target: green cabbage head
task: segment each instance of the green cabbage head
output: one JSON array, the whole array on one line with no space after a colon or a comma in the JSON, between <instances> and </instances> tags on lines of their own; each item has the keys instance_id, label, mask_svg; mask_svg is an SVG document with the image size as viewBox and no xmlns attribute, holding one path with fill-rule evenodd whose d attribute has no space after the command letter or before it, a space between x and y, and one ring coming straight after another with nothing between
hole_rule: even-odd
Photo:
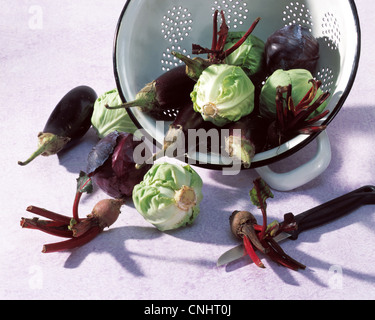
<instances>
[{"instance_id":1,"label":"green cabbage head","mask_svg":"<svg viewBox=\"0 0 375 320\"><path fill-rule=\"evenodd\" d=\"M272 120L276 119L276 105L275 101L276 97L276 90L278 86L285 86L292 85L292 98L295 105L299 103L305 96L311 88L311 84L309 80L313 79L313 75L308 70L302 69L297 69L285 70L279 69L274 72L266 81L261 90L260 99L260 113L262 117ZM310 117L314 117L315 115L320 114L324 110L328 103L326 100ZM314 102L323 92L319 87Z\"/></svg>"},{"instance_id":2,"label":"green cabbage head","mask_svg":"<svg viewBox=\"0 0 375 320\"><path fill-rule=\"evenodd\" d=\"M241 66L239 67L245 68L245 70L249 76L263 72L265 68L265 60L264 56L265 44L262 40L257 37L253 35L250 35L241 46L226 58L226 63L232 65ZM245 32L229 32L224 49L228 49L232 47L237 41L241 39Z\"/></svg>"},{"instance_id":3,"label":"green cabbage head","mask_svg":"<svg viewBox=\"0 0 375 320\"><path fill-rule=\"evenodd\" d=\"M134 187L132 196L135 207L140 214L145 218L145 220L152 224L161 231L176 229L192 223L199 213L199 205L203 198L202 191L202 180L196 171L195 171L188 165L181 165L169 163L159 163L154 165L145 175L142 182Z\"/></svg>"},{"instance_id":4,"label":"green cabbage head","mask_svg":"<svg viewBox=\"0 0 375 320\"><path fill-rule=\"evenodd\" d=\"M224 64L214 64L205 69L200 76L191 95L195 111L200 113L205 121L209 121L220 127L230 122L238 121L242 117L251 113L254 108L254 93L255 89L252 82L241 67Z\"/></svg>"},{"instance_id":5,"label":"green cabbage head","mask_svg":"<svg viewBox=\"0 0 375 320\"><path fill-rule=\"evenodd\" d=\"M110 106L115 106L123 103L118 93L117 89L114 89L103 94L95 101L93 114L91 120L92 125L96 132L99 138L103 138L113 131L124 132L134 134L137 128L129 116L126 110L122 108L122 109L109 110L105 106L107 103Z\"/></svg>"}]
</instances>

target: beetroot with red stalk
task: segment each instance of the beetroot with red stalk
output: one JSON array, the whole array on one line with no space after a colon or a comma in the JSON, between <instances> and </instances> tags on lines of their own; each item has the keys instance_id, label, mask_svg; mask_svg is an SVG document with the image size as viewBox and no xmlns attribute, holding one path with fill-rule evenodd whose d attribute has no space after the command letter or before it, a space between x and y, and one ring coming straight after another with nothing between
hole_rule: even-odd
<instances>
[{"instance_id":1,"label":"beetroot with red stalk","mask_svg":"<svg viewBox=\"0 0 375 320\"><path fill-rule=\"evenodd\" d=\"M211 48L205 48L197 44L192 44L192 53L197 55L202 54L207 54L207 60L200 57L196 57L192 59L178 52L172 51L171 53L186 64L186 74L193 80L197 81L204 70L213 64L222 64L226 63L226 58L239 48L243 44L253 31L261 18L257 18L250 27L247 32L242 35L234 44L229 47L225 48L227 41L229 30L228 25L227 27L225 16L223 11L220 12L222 21L219 31L217 22L219 11L216 10L213 17L213 35Z\"/></svg>"},{"instance_id":2,"label":"beetroot with red stalk","mask_svg":"<svg viewBox=\"0 0 375 320\"><path fill-rule=\"evenodd\" d=\"M329 110L321 111L316 114L317 110L323 105L330 95L330 92L325 92L317 97L318 90L321 85L321 82L311 78L310 83L312 84L311 89L307 92L305 96L299 103L295 104L292 97L292 85L277 88L276 101L276 119L269 125L268 132L268 142L270 147L275 147L293 138L299 134L310 134L322 131L326 128L326 125L315 124L329 113Z\"/></svg>"},{"instance_id":3,"label":"beetroot with red stalk","mask_svg":"<svg viewBox=\"0 0 375 320\"><path fill-rule=\"evenodd\" d=\"M247 254L258 267L265 268L265 266L255 251L258 250L269 257L270 259L283 266L296 271L300 269L305 269L306 266L287 255L274 239L275 236L281 232L289 232L295 230L296 224L293 214L285 214L283 223L274 222L268 225L267 223L266 202L267 198L274 197L268 186L260 177L254 181L254 187L250 192L250 196L253 203L262 211L263 221L263 225L258 225L256 219L253 214L247 211L234 211L229 219L232 232L234 235L242 240Z\"/></svg>"},{"instance_id":4,"label":"beetroot with red stalk","mask_svg":"<svg viewBox=\"0 0 375 320\"><path fill-rule=\"evenodd\" d=\"M125 202L121 199L105 199L98 202L94 207L91 213L85 219L80 219L78 213L78 207L81 196L83 192L92 193L92 179L82 172L77 180L77 191L73 206L73 213L72 217L63 215L35 206L31 206L27 207L26 211L39 215L49 220L41 220L38 218L22 218L20 223L22 228L38 230L59 237L68 238L68 240L44 245L42 252L47 253L73 249L81 246L91 241L107 227L115 223L119 216L121 207Z\"/></svg>"}]
</instances>

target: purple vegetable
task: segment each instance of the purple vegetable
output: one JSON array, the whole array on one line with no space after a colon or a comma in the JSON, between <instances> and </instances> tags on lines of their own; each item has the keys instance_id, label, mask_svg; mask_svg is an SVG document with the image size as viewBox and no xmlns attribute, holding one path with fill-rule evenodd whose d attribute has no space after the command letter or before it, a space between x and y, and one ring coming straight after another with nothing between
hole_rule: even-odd
<instances>
[{"instance_id":1,"label":"purple vegetable","mask_svg":"<svg viewBox=\"0 0 375 320\"><path fill-rule=\"evenodd\" d=\"M315 72L316 67L319 57L319 44L307 28L299 25L288 25L278 30L267 39L265 47L266 61L269 72L272 73L278 69L288 70L293 69L306 69L313 73Z\"/></svg>"},{"instance_id":2,"label":"purple vegetable","mask_svg":"<svg viewBox=\"0 0 375 320\"><path fill-rule=\"evenodd\" d=\"M189 130L198 130L200 129L208 131L215 126L212 123L204 120L199 112L194 112L193 103L191 100L181 105L180 109L176 117L173 122L169 126L169 128L165 135L162 149L158 152L155 153L152 157L152 162L159 158L158 157L166 154L170 156L176 157L177 147L180 152L183 147L185 155L194 147L198 147L200 140L192 141L189 140ZM186 145L180 145L183 141ZM210 146L207 146L208 150L210 149Z\"/></svg>"},{"instance_id":3,"label":"purple vegetable","mask_svg":"<svg viewBox=\"0 0 375 320\"><path fill-rule=\"evenodd\" d=\"M89 154L88 159L88 164L87 173L104 192L110 196L117 199L131 196L134 186L142 181L144 174L151 168L151 164L145 164L137 170L134 158L134 150L143 142L134 140L133 134L122 132L114 131L99 141ZM149 150L145 149L145 153L150 152ZM146 148L146 144L142 147Z\"/></svg>"},{"instance_id":4,"label":"purple vegetable","mask_svg":"<svg viewBox=\"0 0 375 320\"><path fill-rule=\"evenodd\" d=\"M224 146L226 151L230 157L234 157L240 160L244 168L250 168L253 159L256 153L263 151L266 144L268 122L263 118L258 115L250 115L240 119L239 121L230 124L224 128L229 129L229 136L225 138ZM241 130L239 135L237 130Z\"/></svg>"},{"instance_id":5,"label":"purple vegetable","mask_svg":"<svg viewBox=\"0 0 375 320\"><path fill-rule=\"evenodd\" d=\"M84 136L91 126L91 118L93 111L94 104L97 98L96 92L91 88L87 86L79 86L69 91L62 99L61 99L52 112L45 125L43 131L38 134L38 149L25 161L20 161L17 163L23 167L40 155L47 156L56 154L66 147L69 142L77 141Z\"/></svg>"},{"instance_id":6,"label":"purple vegetable","mask_svg":"<svg viewBox=\"0 0 375 320\"><path fill-rule=\"evenodd\" d=\"M114 109L135 107L139 107L144 112L152 116L157 120L170 120L169 111L174 110L178 110L183 103L190 100L190 94L196 82L186 75L186 67L182 65L170 70L162 74L155 80L145 85L137 94L134 101L127 102L118 106L105 106L109 109Z\"/></svg>"}]
</instances>

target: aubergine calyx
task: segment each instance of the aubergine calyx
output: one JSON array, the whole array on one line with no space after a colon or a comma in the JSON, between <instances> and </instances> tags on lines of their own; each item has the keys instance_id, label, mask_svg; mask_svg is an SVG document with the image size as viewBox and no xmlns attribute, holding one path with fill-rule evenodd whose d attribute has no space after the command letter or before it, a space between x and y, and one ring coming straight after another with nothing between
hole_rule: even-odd
<instances>
[{"instance_id":1,"label":"aubergine calyx","mask_svg":"<svg viewBox=\"0 0 375 320\"><path fill-rule=\"evenodd\" d=\"M56 154L62 150L65 146L72 138L58 136L54 134L50 133L46 133L40 132L38 135L38 148L26 161L22 162L23 161L18 161L18 165L24 166L28 164L33 160L40 155L44 156L48 156Z\"/></svg>"},{"instance_id":2,"label":"aubergine calyx","mask_svg":"<svg viewBox=\"0 0 375 320\"><path fill-rule=\"evenodd\" d=\"M200 57L196 57L192 59L187 56L182 54L182 53L174 51L172 51L171 54L182 61L186 66L186 72L187 76L191 78L192 80L197 81L204 70L212 64L213 63L208 60Z\"/></svg>"},{"instance_id":3,"label":"aubergine calyx","mask_svg":"<svg viewBox=\"0 0 375 320\"><path fill-rule=\"evenodd\" d=\"M249 139L244 139L238 136L231 135L225 139L225 151L229 156L231 158L241 162L244 168L248 169L251 165L253 159L255 155L255 145L248 140Z\"/></svg>"},{"instance_id":4,"label":"aubergine calyx","mask_svg":"<svg viewBox=\"0 0 375 320\"><path fill-rule=\"evenodd\" d=\"M132 107L139 107L145 112L151 112L155 107L159 106L159 102L157 96L156 81L152 81L144 86L136 95L135 100L128 102L115 106L104 105L109 110L125 108L126 109Z\"/></svg>"}]
</instances>

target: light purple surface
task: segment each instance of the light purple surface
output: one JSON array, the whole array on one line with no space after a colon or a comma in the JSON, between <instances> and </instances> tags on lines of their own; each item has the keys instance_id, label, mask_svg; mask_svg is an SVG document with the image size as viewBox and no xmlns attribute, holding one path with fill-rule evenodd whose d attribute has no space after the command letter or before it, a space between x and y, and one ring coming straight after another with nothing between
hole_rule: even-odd
<instances>
[{"instance_id":1,"label":"light purple surface","mask_svg":"<svg viewBox=\"0 0 375 320\"><path fill-rule=\"evenodd\" d=\"M25 159L36 148L37 133L42 130L51 110L66 92L75 86L83 84L91 86L100 94L115 87L112 63L112 45L116 24L125 1L69 0L49 1L45 0L12 2L0 0L0 72L1 174L0 289L0 299L375 299L375 206L366 206L332 224L302 234L297 242L287 241L282 244L285 251L308 267L305 271L293 272L262 258L267 268L259 269L245 259L229 267L216 268L216 260L226 250L238 243L229 232L228 218L232 210L251 210L261 222L261 213L251 205L248 193L257 174L253 170L244 172L237 176L223 176L220 172L197 168L204 181L204 200L201 206L201 214L191 227L171 232L161 233L145 221L136 211L130 202L123 207L121 216L117 222L88 245L72 251L53 254L41 254L42 245L60 240L37 231L20 229L19 221L22 216L31 217L25 210L28 205L40 206L67 215L71 214L78 172L85 169L87 155L96 140L92 130L87 134L80 145L58 157L40 157L26 167L17 166L17 161ZM284 213L292 211L296 214L364 185L375 184L375 132L373 35L375 24L372 13L373 1L361 0L357 2L362 30L362 55L357 77L352 90L343 108L327 129L332 145L332 162L324 174L306 185L290 192L274 192L274 198L268 201L269 220L281 220ZM275 165L275 169L282 170L289 167L291 160L302 163L312 155L315 143L311 143L306 149ZM89 213L96 202L107 197L99 189L92 194L83 196L80 208L81 215ZM42 14L42 24L33 20L39 9Z\"/></svg>"}]
</instances>

